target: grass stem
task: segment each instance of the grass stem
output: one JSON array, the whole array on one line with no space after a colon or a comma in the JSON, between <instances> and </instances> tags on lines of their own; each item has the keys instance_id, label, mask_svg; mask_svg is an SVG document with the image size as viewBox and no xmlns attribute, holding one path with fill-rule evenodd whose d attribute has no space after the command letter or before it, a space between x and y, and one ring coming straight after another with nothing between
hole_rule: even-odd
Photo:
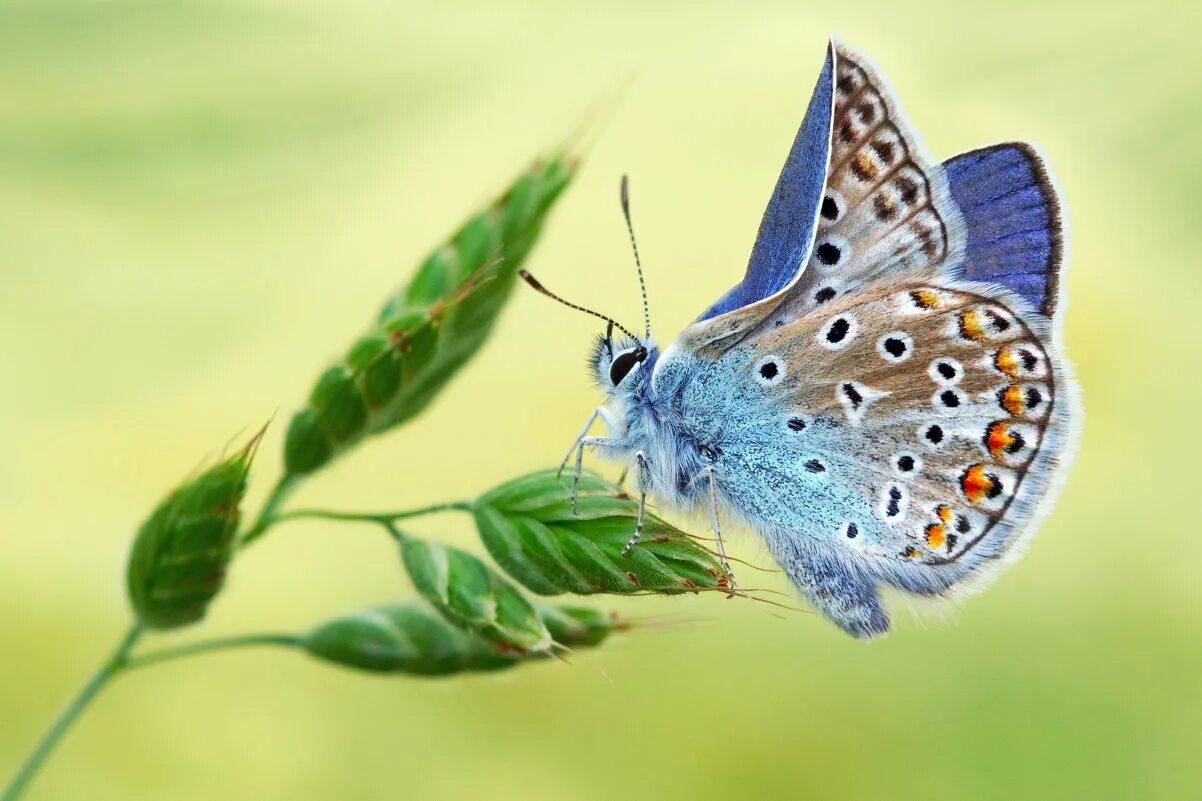
<instances>
[{"instance_id":1,"label":"grass stem","mask_svg":"<svg viewBox=\"0 0 1202 801\"><path fill-rule=\"evenodd\" d=\"M139 624L133 624L112 653L85 683L55 721L35 748L21 765L2 795L0 801L15 801L28 785L53 749L79 716L107 683L127 665L130 651L141 635L143 630Z\"/></svg>"}]
</instances>

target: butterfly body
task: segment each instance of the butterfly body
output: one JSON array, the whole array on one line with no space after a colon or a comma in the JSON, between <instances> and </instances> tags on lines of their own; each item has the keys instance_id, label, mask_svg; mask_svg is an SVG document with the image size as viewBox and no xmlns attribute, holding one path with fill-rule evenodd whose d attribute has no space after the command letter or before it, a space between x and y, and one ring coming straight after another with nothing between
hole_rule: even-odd
<instances>
[{"instance_id":1,"label":"butterfly body","mask_svg":"<svg viewBox=\"0 0 1202 801\"><path fill-rule=\"evenodd\" d=\"M940 165L927 158L878 74L857 53L834 44L764 220L746 276L662 353L651 342L600 340L592 364L608 399L601 412L610 435L579 440L603 456L635 462L639 488L673 507L711 509L716 530L719 511L754 528L803 595L850 635L872 637L890 628L878 590L885 586L920 595L944 595L974 585L997 564L1020 552L1040 509L1053 498L1059 468L1070 456L1077 397L1057 340L1063 241L1061 206L1042 160L1030 146L1016 142L972 152Z\"/></svg>"}]
</instances>

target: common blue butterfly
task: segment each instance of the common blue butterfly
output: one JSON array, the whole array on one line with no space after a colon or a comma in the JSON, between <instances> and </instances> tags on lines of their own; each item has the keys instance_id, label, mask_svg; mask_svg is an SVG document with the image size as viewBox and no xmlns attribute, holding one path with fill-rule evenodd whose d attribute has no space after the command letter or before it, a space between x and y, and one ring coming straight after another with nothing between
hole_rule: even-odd
<instances>
[{"instance_id":1,"label":"common blue butterfly","mask_svg":"<svg viewBox=\"0 0 1202 801\"><path fill-rule=\"evenodd\" d=\"M725 566L718 515L730 516L754 528L803 595L845 632L865 639L891 628L878 591L887 586L918 595L950 595L976 585L1018 554L1056 493L1073 448L1078 393L1060 346L1066 237L1062 203L1043 158L1029 143L1009 142L970 151L939 164L928 157L882 76L862 55L832 41L803 121L763 218L745 276L661 352L648 332L614 339L612 319L590 361L605 398L574 442L577 477L585 447L633 466L643 506L649 493L675 507L708 510ZM609 436L587 436L598 416L609 426Z\"/></svg>"}]
</instances>

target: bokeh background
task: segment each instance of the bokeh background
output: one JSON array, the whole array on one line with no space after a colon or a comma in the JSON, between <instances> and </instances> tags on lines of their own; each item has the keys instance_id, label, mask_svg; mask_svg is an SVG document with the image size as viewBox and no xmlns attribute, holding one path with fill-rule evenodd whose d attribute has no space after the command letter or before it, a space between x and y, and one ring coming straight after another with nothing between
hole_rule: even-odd
<instances>
[{"instance_id":1,"label":"bokeh background","mask_svg":"<svg viewBox=\"0 0 1202 801\"><path fill-rule=\"evenodd\" d=\"M368 677L277 651L239 651L170 664L116 682L62 745L28 798L194 801L217 799L760 799L1189 799L1202 793L1202 617L1197 536L1199 212L1202 56L1188 39L1202 20L1196 3L852 3L436 2L271 0L100 2L23 1L0 4L0 747L0 773L6 774L128 622L121 579L130 534L169 485L279 410L254 474L252 506L277 474L283 422L323 365L346 346L429 248L530 159L576 127L594 99L633 75L528 265L562 293L636 320L637 288L617 202L617 177L628 171L657 330L674 333L740 275L763 207L809 94L829 30L875 55L937 156L1004 138L1028 137L1046 148L1068 196L1073 232L1067 339L1083 385L1088 418L1081 455L1060 503L1027 556L990 590L948 616L898 614L898 632L880 643L855 643L815 616L717 598L599 600L626 615L696 619L691 625L635 633L572 661L444 682ZM346 508L398 508L464 496L557 460L594 400L582 359L595 325L526 291L516 296L486 349L420 421L361 448L307 485L297 500ZM300 523L279 530L241 559L203 629L160 641L243 631L300 629L325 616L409 592L391 545L373 529ZM413 528L475 548L468 521L444 516ZM737 555L769 564L750 534L736 540Z\"/></svg>"}]
</instances>

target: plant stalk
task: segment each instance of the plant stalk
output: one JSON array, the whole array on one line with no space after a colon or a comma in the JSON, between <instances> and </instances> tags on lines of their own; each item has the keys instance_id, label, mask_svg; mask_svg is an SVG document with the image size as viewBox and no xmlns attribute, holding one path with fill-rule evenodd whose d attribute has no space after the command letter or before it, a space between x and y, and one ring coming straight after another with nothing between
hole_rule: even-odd
<instances>
[{"instance_id":1,"label":"plant stalk","mask_svg":"<svg viewBox=\"0 0 1202 801\"><path fill-rule=\"evenodd\" d=\"M128 670L207 652L249 646L272 645L294 647L299 645L301 639L295 635L279 634L253 634L227 637L187 644L175 647L161 649L127 659L122 668Z\"/></svg>"},{"instance_id":2,"label":"plant stalk","mask_svg":"<svg viewBox=\"0 0 1202 801\"><path fill-rule=\"evenodd\" d=\"M239 548L244 548L264 534L280 517L278 510L294 487L299 476L291 474L281 477L272 490L265 502L252 526L242 535L239 541Z\"/></svg>"},{"instance_id":3,"label":"plant stalk","mask_svg":"<svg viewBox=\"0 0 1202 801\"><path fill-rule=\"evenodd\" d=\"M471 511L472 505L466 501L458 501L431 505L414 509L394 512L363 513L316 509L303 509L282 513L274 517L274 523L298 519L317 519L356 522L366 522L385 525L412 518L448 511Z\"/></svg>"},{"instance_id":4,"label":"plant stalk","mask_svg":"<svg viewBox=\"0 0 1202 801\"><path fill-rule=\"evenodd\" d=\"M141 624L133 624L116 648L80 689L20 767L0 798L0 801L15 801L31 781L42 764L63 736L101 690L127 663L129 652L142 634Z\"/></svg>"}]
</instances>

